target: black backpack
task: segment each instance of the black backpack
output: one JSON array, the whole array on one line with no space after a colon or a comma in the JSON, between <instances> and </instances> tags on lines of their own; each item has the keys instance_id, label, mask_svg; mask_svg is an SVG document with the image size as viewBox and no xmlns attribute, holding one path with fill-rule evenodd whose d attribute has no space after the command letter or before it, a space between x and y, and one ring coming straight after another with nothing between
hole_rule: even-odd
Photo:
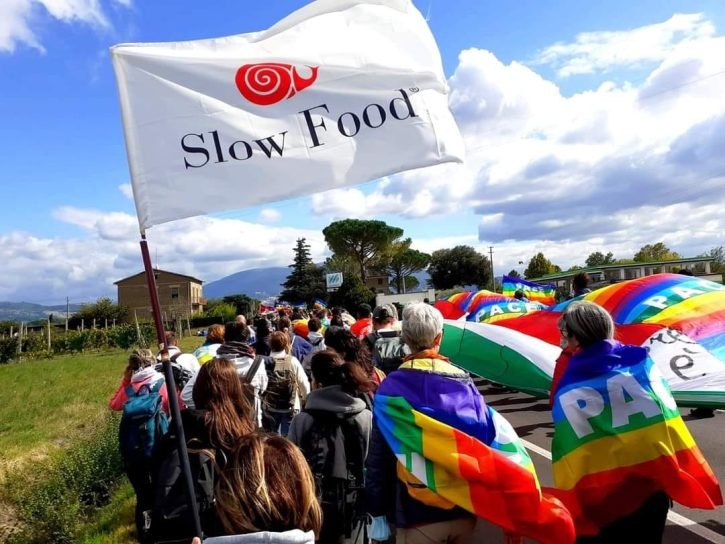
<instances>
[{"instance_id":1,"label":"black backpack","mask_svg":"<svg viewBox=\"0 0 725 544\"><path fill-rule=\"evenodd\" d=\"M268 377L268 384L264 396L264 409L275 413L286 412L290 412L294 409L297 392L297 378L296 374L297 370L291 361L291 357L288 355L283 359L274 359L270 358L265 361L265 365ZM276 370L277 361L285 361L284 368Z\"/></svg>"},{"instance_id":2,"label":"black backpack","mask_svg":"<svg viewBox=\"0 0 725 544\"><path fill-rule=\"evenodd\" d=\"M301 441L300 447L311 469L315 480L317 493L323 512L323 524L319 540L321 544L332 542L339 542L344 538L350 538L358 531L364 530L364 509L362 505L362 495L364 487L364 468L366 441L352 415L308 409L304 411L313 418L313 424Z\"/></svg>"},{"instance_id":3,"label":"black backpack","mask_svg":"<svg viewBox=\"0 0 725 544\"><path fill-rule=\"evenodd\" d=\"M371 346L373 365L388 374L398 369L409 352L401 338L400 333L396 331L383 331L369 334L366 338Z\"/></svg>"},{"instance_id":4,"label":"black backpack","mask_svg":"<svg viewBox=\"0 0 725 544\"><path fill-rule=\"evenodd\" d=\"M175 385L179 391L183 389L186 384L192 377L193 373L181 366L176 360L184 353L179 352L172 355L169 359L171 364ZM157 362L154 369L164 375L163 362Z\"/></svg>"},{"instance_id":5,"label":"black backpack","mask_svg":"<svg viewBox=\"0 0 725 544\"><path fill-rule=\"evenodd\" d=\"M157 468L155 480L154 505L152 513L151 533L153 543L168 543L183 542L188 544L195 535L193 520L188 508L186 484L182 470L179 450L175 445L175 438L169 437L166 451ZM223 461L223 454L210 449L195 449L195 441L193 440L187 444L192 478L194 486L198 511L202 527L206 535L218 533L218 520L216 516L214 491L218 461Z\"/></svg>"}]
</instances>

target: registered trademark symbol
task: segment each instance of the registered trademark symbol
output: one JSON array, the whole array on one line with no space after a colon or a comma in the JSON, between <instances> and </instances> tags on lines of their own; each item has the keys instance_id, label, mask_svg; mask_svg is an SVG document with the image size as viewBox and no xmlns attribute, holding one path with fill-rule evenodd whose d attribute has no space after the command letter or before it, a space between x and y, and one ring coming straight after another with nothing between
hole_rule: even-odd
<instances>
[{"instance_id":1,"label":"registered trademark symbol","mask_svg":"<svg viewBox=\"0 0 725 544\"><path fill-rule=\"evenodd\" d=\"M415 93L419 92L419 88L417 87L413 87L409 88L409 90L411 93Z\"/></svg>"}]
</instances>

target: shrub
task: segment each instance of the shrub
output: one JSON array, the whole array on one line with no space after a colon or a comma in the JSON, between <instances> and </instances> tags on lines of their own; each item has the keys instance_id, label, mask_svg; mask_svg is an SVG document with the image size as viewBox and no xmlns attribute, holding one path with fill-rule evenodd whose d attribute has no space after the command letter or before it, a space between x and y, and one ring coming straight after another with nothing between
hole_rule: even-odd
<instances>
[{"instance_id":1,"label":"shrub","mask_svg":"<svg viewBox=\"0 0 725 544\"><path fill-rule=\"evenodd\" d=\"M20 523L20 530L11 536L10 542L27 544L52 542L61 544L74 542L83 522L94 508L101 506L109 500L112 491L123 473L122 463L118 449L117 436L119 419L117 414L108 414L103 424L90 427L94 430L68 449L51 458L34 462L18 474L7 474L6 499L16 507Z\"/></svg>"},{"instance_id":2,"label":"shrub","mask_svg":"<svg viewBox=\"0 0 725 544\"><path fill-rule=\"evenodd\" d=\"M23 337L22 344L22 357L36 357L114 348L128 350L133 347L148 347L156 337L155 329L153 324L146 323L139 326L141 337L140 342L136 325L122 325L107 329L95 329L73 330L59 332L54 330L51 334L51 354L48 353L47 339L46 332L40 333L34 332ZM4 363L17 358L18 338L0 339L0 363Z\"/></svg>"}]
</instances>

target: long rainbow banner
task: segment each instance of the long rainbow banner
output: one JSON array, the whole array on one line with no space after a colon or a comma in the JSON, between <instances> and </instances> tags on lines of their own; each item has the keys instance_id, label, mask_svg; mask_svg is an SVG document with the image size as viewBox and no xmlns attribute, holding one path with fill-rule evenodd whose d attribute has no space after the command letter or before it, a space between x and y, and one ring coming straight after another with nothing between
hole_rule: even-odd
<instances>
[{"instance_id":1,"label":"long rainbow banner","mask_svg":"<svg viewBox=\"0 0 725 544\"><path fill-rule=\"evenodd\" d=\"M403 363L399 371L391 373L378 388L374 404L375 419L384 437L399 461L398 474L409 487L412 496L429 504L459 506L515 534L529 537L545 544L567 544L575 541L572 517L556 498L541 492L532 462L513 428L505 419L486 404L465 372L441 359L419 359ZM438 499L434 502L427 501L414 490L417 483Z\"/></svg>"},{"instance_id":2,"label":"long rainbow banner","mask_svg":"<svg viewBox=\"0 0 725 544\"><path fill-rule=\"evenodd\" d=\"M505 275L502 279L502 294L506 296L513 297L517 290L521 290L529 301L541 303L545 305L553 305L556 301L556 289L554 285L550 284L541 284L529 281L519 278Z\"/></svg>"},{"instance_id":3,"label":"long rainbow banner","mask_svg":"<svg viewBox=\"0 0 725 544\"><path fill-rule=\"evenodd\" d=\"M556 488L553 492L567 506L575 521L578 534L594 534L605 525L634 511L654 492L663 491L673 500L688 507L711 509L722 503L722 496L717 480L682 420L668 386L644 348L622 345L615 341L605 341L586 349L573 357L555 394L552 412L555 428L552 446L553 475Z\"/></svg>"},{"instance_id":4,"label":"long rainbow banner","mask_svg":"<svg viewBox=\"0 0 725 544\"><path fill-rule=\"evenodd\" d=\"M668 273L652 275L604 287L573 300L588 300L594 302L607 309L616 323L649 323L662 325L682 332L708 350L721 361L725 361L725 285L689 276ZM567 301L550 309L553 311L563 311L573 301Z\"/></svg>"}]
</instances>

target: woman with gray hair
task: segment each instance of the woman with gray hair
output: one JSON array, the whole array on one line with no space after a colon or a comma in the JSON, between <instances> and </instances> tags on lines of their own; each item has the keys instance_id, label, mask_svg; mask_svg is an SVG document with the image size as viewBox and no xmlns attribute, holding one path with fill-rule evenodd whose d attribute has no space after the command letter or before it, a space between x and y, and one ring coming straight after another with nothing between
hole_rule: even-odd
<instances>
[{"instance_id":1,"label":"woman with gray hair","mask_svg":"<svg viewBox=\"0 0 725 544\"><path fill-rule=\"evenodd\" d=\"M569 391L577 387L591 388L601 378L621 372L628 375L634 367L647 359L647 351L640 347L624 345L614 340L615 326L610 314L602 307L590 301L576 301L567 306L558 323L562 339L561 347L572 354L568 360L558 361L552 391L553 410L567 412L568 397L558 394L558 390ZM661 542L670 503L669 497L656 482L650 482L649 486L653 491L643 497L638 507L625 511L624 515L604 525L597 536L579 536L576 543L581 544L630 541L633 534L646 535L646 542ZM597 517L593 506L589 512L583 507L582 517ZM556 448L557 438L556 429L553 441ZM626 480L622 485L624 493L627 482Z\"/></svg>"},{"instance_id":2,"label":"woman with gray hair","mask_svg":"<svg viewBox=\"0 0 725 544\"><path fill-rule=\"evenodd\" d=\"M443 329L443 317L439 310L425 303L413 303L406 306L403 310L402 338L405 343L410 349L412 353L417 353L429 349L437 349L440 345Z\"/></svg>"},{"instance_id":3,"label":"woman with gray hair","mask_svg":"<svg viewBox=\"0 0 725 544\"><path fill-rule=\"evenodd\" d=\"M560 345L562 349L561 355L557 358L552 379L550 395L550 406L553 402L554 395L574 353L579 350L601 340L611 340L614 336L614 323L608 312L597 304L587 301L578 301L570 303L558 321L558 327L561 333Z\"/></svg>"},{"instance_id":4,"label":"woman with gray hair","mask_svg":"<svg viewBox=\"0 0 725 544\"><path fill-rule=\"evenodd\" d=\"M397 470L397 461L392 448L378 425L378 418L374 416L371 440L366 467L365 493L368 513L373 517L371 538L385 541L389 522L397 529L397 541L412 544L427 544L431 542L448 542L452 544L467 542L475 527L475 516L458 505L441 501L423 486ZM479 424L484 428L492 428L491 421L474 421L476 417L485 418L480 394L465 371L455 366L438 353L443 333L443 317L437 309L425 303L411 303L403 309L402 339L411 352L396 371L391 372L380 385L378 393L382 395L394 395L413 405L417 399L424 399L430 405L447 405L450 409L443 414L448 425L453 425L464 411L468 418L465 424L470 427Z\"/></svg>"}]
</instances>

